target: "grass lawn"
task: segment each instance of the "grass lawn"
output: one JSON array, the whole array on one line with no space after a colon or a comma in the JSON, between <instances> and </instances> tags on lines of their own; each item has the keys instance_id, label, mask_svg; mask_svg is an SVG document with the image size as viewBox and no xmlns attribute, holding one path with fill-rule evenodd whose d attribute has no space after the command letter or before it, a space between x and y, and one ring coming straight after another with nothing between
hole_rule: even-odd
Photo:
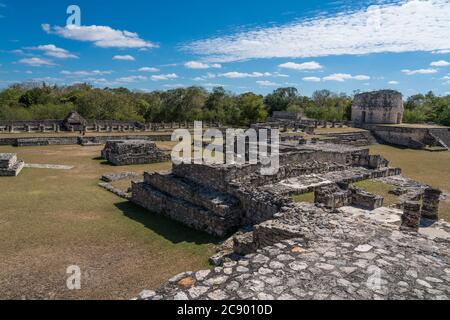
<instances>
[{"instance_id":1,"label":"grass lawn","mask_svg":"<svg viewBox=\"0 0 450 320\"><path fill-rule=\"evenodd\" d=\"M420 150L404 149L397 148L385 145L374 145L370 147L372 154L380 154L390 161L391 166L402 168L403 175L413 179L417 181L437 187L450 194L450 151L440 152L432 152Z\"/></svg>"},{"instance_id":2,"label":"grass lawn","mask_svg":"<svg viewBox=\"0 0 450 320\"><path fill-rule=\"evenodd\" d=\"M217 239L193 230L160 216L155 215L96 186L102 174L125 171L153 171L170 169L170 163L122 167L113 167L98 159L102 147L59 146L16 148L10 147L0 147L0 152L16 152L19 158L31 163L75 165L74 169L67 171L25 168L19 176L14 178L0 178L0 200L2 204L0 211L0 299L22 298L33 299L130 299L144 289L158 287L173 275L188 270L209 268L208 259L213 253ZM66 268L71 265L79 265L82 272L82 290L70 292L66 287Z\"/></svg>"},{"instance_id":3,"label":"grass lawn","mask_svg":"<svg viewBox=\"0 0 450 320\"><path fill-rule=\"evenodd\" d=\"M314 191L309 193L301 194L302 195L297 195L293 197L293 201L299 203L299 202L314 203L315 199Z\"/></svg>"},{"instance_id":4,"label":"grass lawn","mask_svg":"<svg viewBox=\"0 0 450 320\"><path fill-rule=\"evenodd\" d=\"M445 192L450 194L450 151L440 152L432 152L421 150L404 149L383 145L375 145L371 147L371 154L381 154L390 161L391 166L396 166L402 168L403 174L405 176L426 184L439 188ZM440 217L450 222L450 203L441 201L440 206Z\"/></svg>"}]
</instances>

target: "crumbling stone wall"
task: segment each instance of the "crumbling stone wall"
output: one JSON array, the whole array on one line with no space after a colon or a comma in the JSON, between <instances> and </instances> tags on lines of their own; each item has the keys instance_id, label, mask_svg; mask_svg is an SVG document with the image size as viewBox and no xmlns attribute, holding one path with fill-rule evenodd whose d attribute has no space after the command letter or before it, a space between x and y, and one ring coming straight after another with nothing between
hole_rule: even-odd
<instances>
[{"instance_id":1,"label":"crumbling stone wall","mask_svg":"<svg viewBox=\"0 0 450 320\"><path fill-rule=\"evenodd\" d=\"M102 153L102 157L111 163L118 166L142 164L148 164L168 161L170 158L169 154L162 151L157 147L155 143L147 140L113 140L107 142L105 147Z\"/></svg>"},{"instance_id":2,"label":"crumbling stone wall","mask_svg":"<svg viewBox=\"0 0 450 320\"><path fill-rule=\"evenodd\" d=\"M401 93L393 90L382 90L380 91L369 92L355 95L352 110L352 120L354 124L359 126L365 124L398 124L402 123L404 109L403 104L403 98Z\"/></svg>"},{"instance_id":3,"label":"crumbling stone wall","mask_svg":"<svg viewBox=\"0 0 450 320\"><path fill-rule=\"evenodd\" d=\"M23 161L17 159L17 155L12 153L0 153L0 176L16 176L20 173L23 168L25 164Z\"/></svg>"},{"instance_id":4,"label":"crumbling stone wall","mask_svg":"<svg viewBox=\"0 0 450 320\"><path fill-rule=\"evenodd\" d=\"M341 188L335 184L330 185L319 188L315 191L315 203L321 204L330 209L335 209L346 206L351 204L352 200L352 193L350 190Z\"/></svg>"},{"instance_id":5,"label":"crumbling stone wall","mask_svg":"<svg viewBox=\"0 0 450 320\"><path fill-rule=\"evenodd\" d=\"M367 129L370 129L374 136L381 142L388 144L400 146L415 149L424 149L427 145L434 146L439 146L445 148L449 148L450 138L450 131L446 128L436 128L432 129L428 128L397 126L387 126L377 125L375 126L368 126Z\"/></svg>"}]
</instances>

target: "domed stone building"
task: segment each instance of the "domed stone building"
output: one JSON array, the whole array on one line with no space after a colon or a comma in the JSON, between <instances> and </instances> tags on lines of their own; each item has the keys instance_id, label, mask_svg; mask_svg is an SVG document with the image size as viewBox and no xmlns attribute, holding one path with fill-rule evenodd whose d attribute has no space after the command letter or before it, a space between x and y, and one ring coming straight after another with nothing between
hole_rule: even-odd
<instances>
[{"instance_id":1,"label":"domed stone building","mask_svg":"<svg viewBox=\"0 0 450 320\"><path fill-rule=\"evenodd\" d=\"M393 90L383 90L379 91L369 92L355 95L352 110L352 120L355 126L362 126L365 124L401 124L402 122L404 109L403 102L403 98L401 93Z\"/></svg>"}]
</instances>

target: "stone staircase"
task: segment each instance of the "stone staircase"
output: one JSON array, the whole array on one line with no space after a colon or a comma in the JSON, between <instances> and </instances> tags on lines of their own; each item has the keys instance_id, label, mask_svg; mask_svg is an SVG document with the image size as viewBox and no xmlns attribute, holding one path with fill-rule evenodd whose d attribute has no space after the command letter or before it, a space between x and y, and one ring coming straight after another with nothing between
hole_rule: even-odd
<instances>
[{"instance_id":1,"label":"stone staircase","mask_svg":"<svg viewBox=\"0 0 450 320\"><path fill-rule=\"evenodd\" d=\"M210 233L220 237L224 237L238 227L242 213L239 201L235 198L227 194L208 188L197 183L170 173L161 174L159 173L152 174L144 173L144 182L140 183L133 183L132 187L133 201L153 212L162 214L196 229Z\"/></svg>"},{"instance_id":2,"label":"stone staircase","mask_svg":"<svg viewBox=\"0 0 450 320\"><path fill-rule=\"evenodd\" d=\"M430 136L434 138L438 144L442 146L443 148L448 149L450 148L450 129L430 129L429 132Z\"/></svg>"},{"instance_id":3,"label":"stone staircase","mask_svg":"<svg viewBox=\"0 0 450 320\"><path fill-rule=\"evenodd\" d=\"M369 131L362 131L360 132L338 133L333 133L325 134L325 138L327 142L336 144L340 144L356 146L367 146L376 143L376 140Z\"/></svg>"}]
</instances>

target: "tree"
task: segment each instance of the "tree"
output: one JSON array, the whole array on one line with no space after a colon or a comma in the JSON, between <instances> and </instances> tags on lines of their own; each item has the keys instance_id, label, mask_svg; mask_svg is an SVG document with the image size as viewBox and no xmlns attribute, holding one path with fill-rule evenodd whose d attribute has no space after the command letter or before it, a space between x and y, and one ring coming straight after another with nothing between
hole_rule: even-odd
<instances>
[{"instance_id":1,"label":"tree","mask_svg":"<svg viewBox=\"0 0 450 320\"><path fill-rule=\"evenodd\" d=\"M269 112L271 115L275 111L286 111L290 105L296 105L298 98L298 89L291 87L286 88L280 88L276 90L271 94L267 95L264 101L265 105L266 105Z\"/></svg>"},{"instance_id":2,"label":"tree","mask_svg":"<svg viewBox=\"0 0 450 320\"><path fill-rule=\"evenodd\" d=\"M268 115L268 114L265 108L264 101L263 97L259 95L252 93L245 93L240 95L238 99L238 105L241 111L241 123L247 125L258 122L265 121Z\"/></svg>"}]
</instances>

